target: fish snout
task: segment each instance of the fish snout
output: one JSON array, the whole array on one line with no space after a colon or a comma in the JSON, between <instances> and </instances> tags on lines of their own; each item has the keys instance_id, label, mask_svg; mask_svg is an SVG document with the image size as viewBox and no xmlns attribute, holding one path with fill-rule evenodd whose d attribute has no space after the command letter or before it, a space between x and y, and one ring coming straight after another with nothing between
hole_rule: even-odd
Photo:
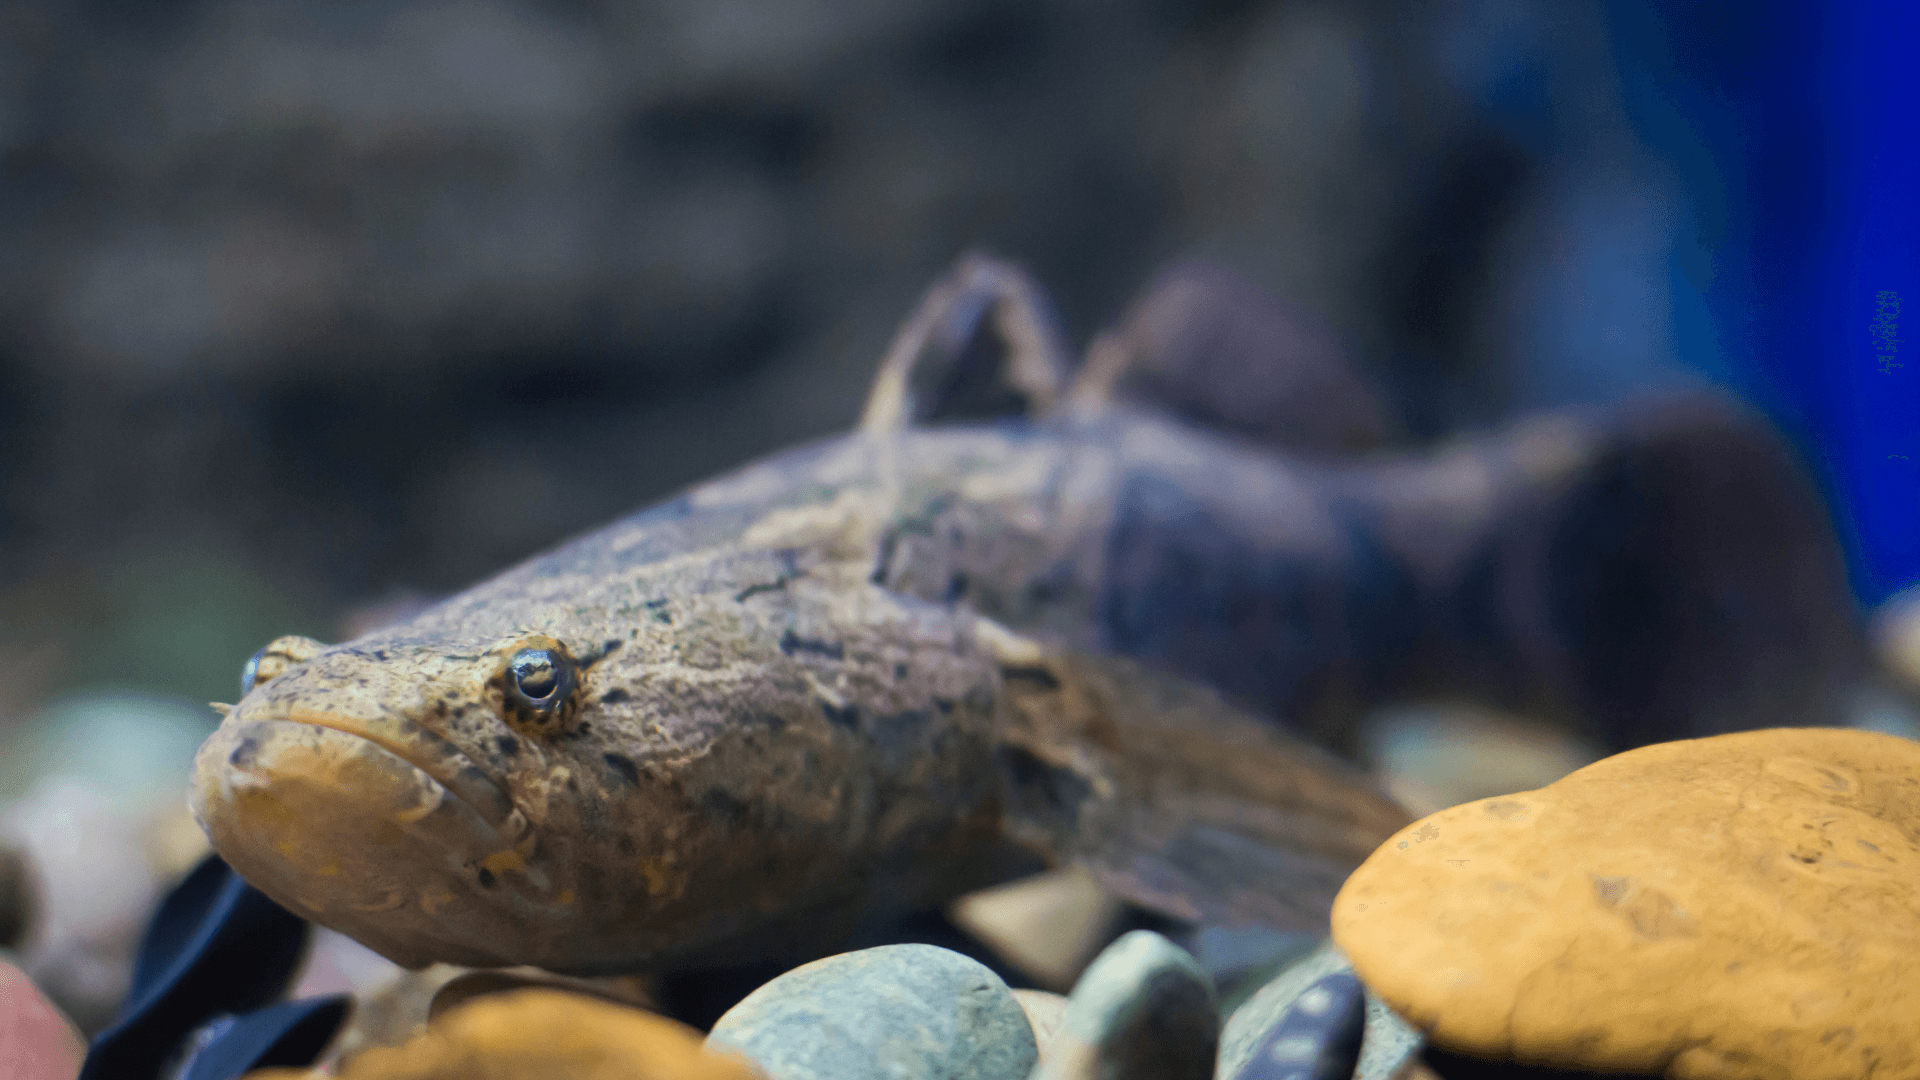
<instances>
[{"instance_id":1,"label":"fish snout","mask_svg":"<svg viewBox=\"0 0 1920 1080\"><path fill-rule=\"evenodd\" d=\"M439 959L481 966L509 962L489 945L523 929L517 925L540 907L541 875L526 865L531 843L525 820L506 793L446 739L404 719L366 721L300 707L257 709L246 701L197 751L190 793L191 808L217 851L246 880L295 913L353 936L399 963L417 967ZM509 866L521 872L496 875L488 868Z\"/></svg>"}]
</instances>

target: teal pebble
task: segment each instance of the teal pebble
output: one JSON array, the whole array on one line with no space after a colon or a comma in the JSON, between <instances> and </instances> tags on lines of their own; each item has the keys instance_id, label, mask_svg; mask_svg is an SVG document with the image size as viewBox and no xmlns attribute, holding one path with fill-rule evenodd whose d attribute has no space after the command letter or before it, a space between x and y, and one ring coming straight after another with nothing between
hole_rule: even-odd
<instances>
[{"instance_id":1,"label":"teal pebble","mask_svg":"<svg viewBox=\"0 0 1920 1080\"><path fill-rule=\"evenodd\" d=\"M1046 1061L1033 1073L1033 1080L1209 1080L1213 1076L1220 1026L1213 986L1195 958L1162 936L1145 930L1126 933L1100 954L1082 975L1069 996L1064 1020Z\"/></svg>"},{"instance_id":2,"label":"teal pebble","mask_svg":"<svg viewBox=\"0 0 1920 1080\"><path fill-rule=\"evenodd\" d=\"M834 956L799 967L760 987L721 1017L708 1036L708 1046L739 1051L775 1080L1024 1080L1038 1059L1035 1041L1026 1015L1006 984L987 967L958 953L926 944L888 945Z\"/></svg>"}]
</instances>

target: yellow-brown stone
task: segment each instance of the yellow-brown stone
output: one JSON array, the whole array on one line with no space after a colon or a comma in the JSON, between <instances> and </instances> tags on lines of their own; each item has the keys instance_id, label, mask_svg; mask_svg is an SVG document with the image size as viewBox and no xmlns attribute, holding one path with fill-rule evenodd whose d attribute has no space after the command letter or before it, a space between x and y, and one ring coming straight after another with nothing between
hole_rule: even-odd
<instances>
[{"instance_id":1,"label":"yellow-brown stone","mask_svg":"<svg viewBox=\"0 0 1920 1080\"><path fill-rule=\"evenodd\" d=\"M544 1080L761 1080L761 1074L740 1057L704 1050L699 1032L664 1017L574 993L545 989L524 989L486 995L467 1002L436 1018L422 1035L400 1046L370 1050L354 1058L340 1075L341 1080L517 1080L534 1077ZM273 1069L250 1074L248 1080L293 1080L306 1074Z\"/></svg>"},{"instance_id":2,"label":"yellow-brown stone","mask_svg":"<svg viewBox=\"0 0 1920 1080\"><path fill-rule=\"evenodd\" d=\"M1366 984L1443 1047L1476 1055L1588 1070L1663 1073L1674 1080L1894 1078L1920 1076L1920 742L1847 729L1775 729L1649 746L1602 760L1539 790L1455 806L1410 825L1382 846L1349 879L1332 909L1332 934Z\"/></svg>"}]
</instances>

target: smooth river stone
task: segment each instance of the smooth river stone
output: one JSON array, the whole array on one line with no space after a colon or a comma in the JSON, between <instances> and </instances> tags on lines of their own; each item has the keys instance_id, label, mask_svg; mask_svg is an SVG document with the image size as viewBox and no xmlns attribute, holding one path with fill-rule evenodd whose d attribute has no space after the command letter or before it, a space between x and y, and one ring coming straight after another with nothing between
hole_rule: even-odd
<instances>
[{"instance_id":1,"label":"smooth river stone","mask_svg":"<svg viewBox=\"0 0 1920 1080\"><path fill-rule=\"evenodd\" d=\"M1664 1074L1674 1080L1894 1078L1920 1074L1920 742L1849 729L1774 729L1647 746L1600 761L1540 790L1456 806L1408 826L1376 851L1349 879L1332 909L1333 935L1365 983L1443 1048L1477 1056L1585 1070Z\"/></svg>"},{"instance_id":2,"label":"smooth river stone","mask_svg":"<svg viewBox=\"0 0 1920 1080\"><path fill-rule=\"evenodd\" d=\"M1903 681L1909 691L1920 691L1920 585L1907 589L1884 603L1871 621L1870 638L1875 652L1886 670Z\"/></svg>"},{"instance_id":3,"label":"smooth river stone","mask_svg":"<svg viewBox=\"0 0 1920 1080\"><path fill-rule=\"evenodd\" d=\"M1123 910L1120 901L1088 869L1075 864L963 896L949 908L953 922L1020 973L1048 990L1066 991L1107 942Z\"/></svg>"},{"instance_id":4,"label":"smooth river stone","mask_svg":"<svg viewBox=\"0 0 1920 1080\"><path fill-rule=\"evenodd\" d=\"M1026 1015L1003 980L979 962L950 950L923 944L902 944L877 947L826 958L791 970L754 991L720 1018L708 1036L708 1047L739 1052L759 1065L772 1080L962 1080L1024 1080L1037 1058L1036 1044Z\"/></svg>"},{"instance_id":5,"label":"smooth river stone","mask_svg":"<svg viewBox=\"0 0 1920 1080\"><path fill-rule=\"evenodd\" d=\"M42 995L26 975L11 964L0 958L0 1076L10 1080L71 1080L79 1072L85 1052L85 1042L71 1022Z\"/></svg>"},{"instance_id":6,"label":"smooth river stone","mask_svg":"<svg viewBox=\"0 0 1920 1080\"><path fill-rule=\"evenodd\" d=\"M1070 993L1063 1022L1049 1044L1047 1057L1033 1072L1033 1080L1212 1080L1220 1029L1213 987L1195 958L1159 934L1139 929L1122 936L1095 958Z\"/></svg>"},{"instance_id":7,"label":"smooth river stone","mask_svg":"<svg viewBox=\"0 0 1920 1080\"><path fill-rule=\"evenodd\" d=\"M1064 995L1048 991L1027 989L1016 989L1012 992L1027 1017L1036 1045L1039 1061L1044 1062L1048 1052L1048 1047L1064 1021L1067 999Z\"/></svg>"}]
</instances>

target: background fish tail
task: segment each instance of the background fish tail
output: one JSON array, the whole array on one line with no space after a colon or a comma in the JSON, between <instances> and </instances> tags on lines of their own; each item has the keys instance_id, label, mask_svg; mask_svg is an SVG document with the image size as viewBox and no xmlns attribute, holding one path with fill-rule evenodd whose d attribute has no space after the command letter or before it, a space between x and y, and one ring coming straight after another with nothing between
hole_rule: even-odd
<instances>
[{"instance_id":1,"label":"background fish tail","mask_svg":"<svg viewBox=\"0 0 1920 1080\"><path fill-rule=\"evenodd\" d=\"M1867 654L1835 541L1815 492L1771 429L1731 404L1706 394L1644 399L1604 410L1552 415L1417 463L1353 469L1336 484L1347 517L1375 542L1380 557L1410 574L1419 595L1422 635L1403 669L1404 686L1471 695L1541 715L1572 719L1595 741L1616 749L1751 728L1841 723L1867 667Z\"/></svg>"},{"instance_id":2,"label":"background fish tail","mask_svg":"<svg viewBox=\"0 0 1920 1080\"><path fill-rule=\"evenodd\" d=\"M1412 697L1466 697L1573 725L1598 743L1616 748L1748 728L1840 722L1868 662L1837 549L1814 491L1772 432L1740 410L1707 395L1673 395L1589 411L1549 414L1502 433L1460 442L1433 453L1338 464L1291 461L1250 453L1143 453L1120 493L1103 558L1100 647L1221 688L1325 745L1352 753L1357 719L1367 707ZM1144 444L1142 423L1125 437Z\"/></svg>"}]
</instances>

